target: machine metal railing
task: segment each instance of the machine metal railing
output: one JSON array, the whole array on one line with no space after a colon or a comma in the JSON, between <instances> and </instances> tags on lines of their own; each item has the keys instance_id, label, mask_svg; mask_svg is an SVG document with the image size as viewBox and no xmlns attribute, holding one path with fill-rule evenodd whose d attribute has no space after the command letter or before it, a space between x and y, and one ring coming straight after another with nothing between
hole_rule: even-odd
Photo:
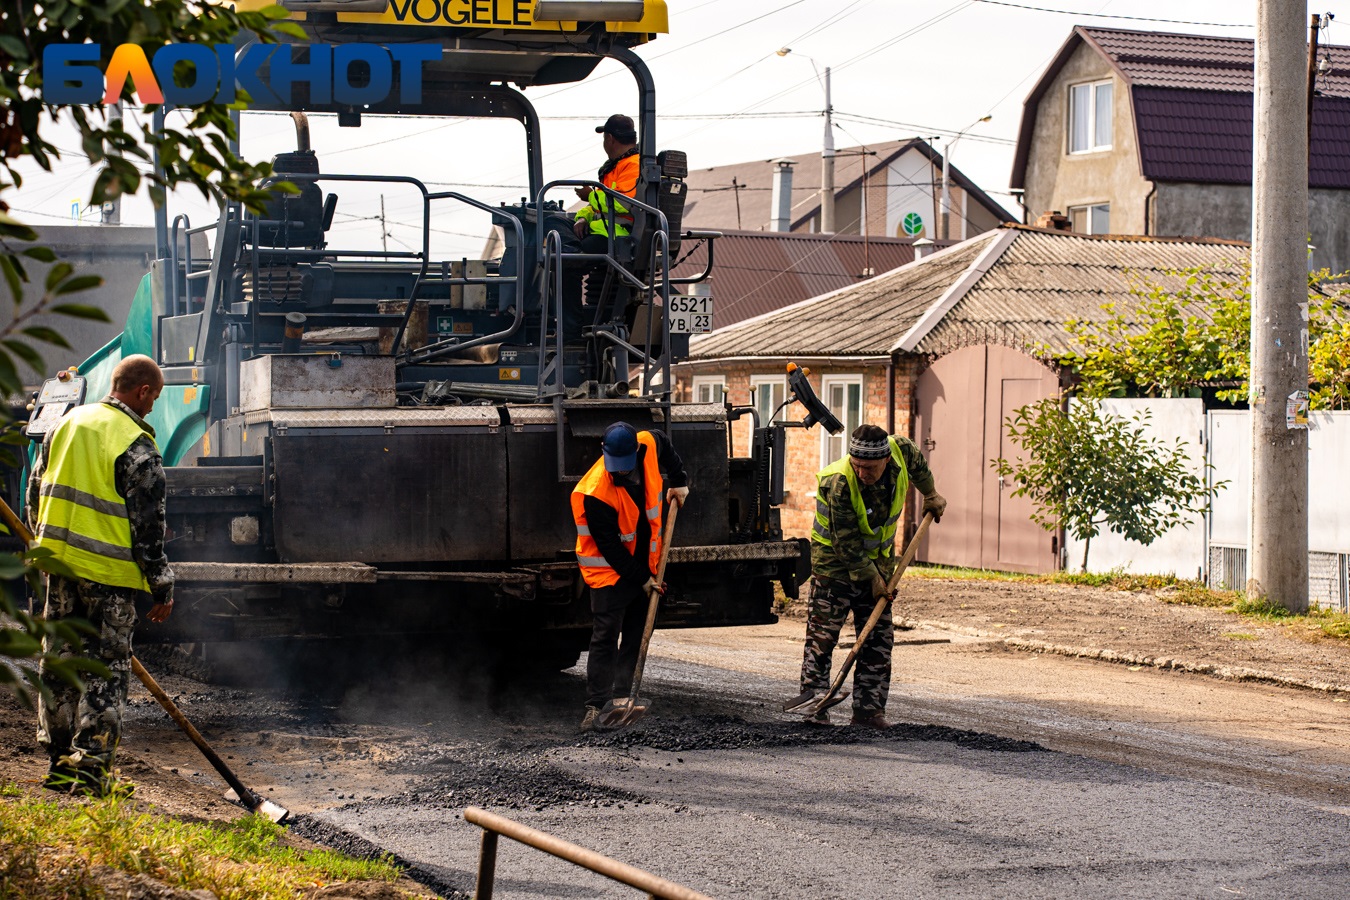
<instances>
[{"instance_id":1,"label":"machine metal railing","mask_svg":"<svg viewBox=\"0 0 1350 900\"><path fill-rule=\"evenodd\" d=\"M644 892L653 900L713 900L709 896L666 880L650 873L479 808L469 806L464 813L465 820L483 829L478 872L474 896L475 900L492 900L494 886L498 835L503 836Z\"/></svg>"}]
</instances>

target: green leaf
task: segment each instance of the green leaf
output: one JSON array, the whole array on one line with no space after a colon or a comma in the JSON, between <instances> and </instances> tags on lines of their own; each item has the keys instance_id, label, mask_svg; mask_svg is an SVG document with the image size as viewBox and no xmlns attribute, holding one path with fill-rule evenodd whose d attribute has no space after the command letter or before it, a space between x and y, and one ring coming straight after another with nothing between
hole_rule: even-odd
<instances>
[{"instance_id":1,"label":"green leaf","mask_svg":"<svg viewBox=\"0 0 1350 900\"><path fill-rule=\"evenodd\" d=\"M22 329L21 333L36 340L51 344L66 349L72 349L70 345L63 335L51 328L44 326L32 326Z\"/></svg>"},{"instance_id":2,"label":"green leaf","mask_svg":"<svg viewBox=\"0 0 1350 900\"><path fill-rule=\"evenodd\" d=\"M13 300L16 306L22 303L23 293L19 272L15 265L15 261L11 255L0 255L0 268L10 289Z\"/></svg>"},{"instance_id":3,"label":"green leaf","mask_svg":"<svg viewBox=\"0 0 1350 900\"><path fill-rule=\"evenodd\" d=\"M51 248L43 246L29 247L23 251L23 255L29 258L45 263L52 263L56 261L57 257L55 253Z\"/></svg>"},{"instance_id":4,"label":"green leaf","mask_svg":"<svg viewBox=\"0 0 1350 900\"><path fill-rule=\"evenodd\" d=\"M95 306L84 304L64 303L50 307L51 312L76 318L105 322L110 322L111 320L103 309Z\"/></svg>"},{"instance_id":5,"label":"green leaf","mask_svg":"<svg viewBox=\"0 0 1350 900\"><path fill-rule=\"evenodd\" d=\"M29 52L27 46L15 36L10 34L0 34L0 49L13 58L12 65L16 62L27 62L29 58Z\"/></svg>"},{"instance_id":6,"label":"green leaf","mask_svg":"<svg viewBox=\"0 0 1350 900\"><path fill-rule=\"evenodd\" d=\"M60 285L56 290L55 294L62 295L82 291L101 286L104 282L103 277L96 275L79 275L71 278Z\"/></svg>"},{"instance_id":7,"label":"green leaf","mask_svg":"<svg viewBox=\"0 0 1350 900\"><path fill-rule=\"evenodd\" d=\"M16 393L23 387L12 360L7 353L0 350L0 391L7 393Z\"/></svg>"},{"instance_id":8,"label":"green leaf","mask_svg":"<svg viewBox=\"0 0 1350 900\"><path fill-rule=\"evenodd\" d=\"M295 37L301 40L308 40L308 36L300 26L293 22L285 21L275 22L270 29L275 33Z\"/></svg>"},{"instance_id":9,"label":"green leaf","mask_svg":"<svg viewBox=\"0 0 1350 900\"><path fill-rule=\"evenodd\" d=\"M45 284L47 290L52 291L73 272L73 267L70 263L64 262L57 262L48 272Z\"/></svg>"},{"instance_id":10,"label":"green leaf","mask_svg":"<svg viewBox=\"0 0 1350 900\"><path fill-rule=\"evenodd\" d=\"M24 361L33 371L40 374L45 373L46 365L40 354L30 346L20 341L12 339L3 339L0 343L13 354Z\"/></svg>"},{"instance_id":11,"label":"green leaf","mask_svg":"<svg viewBox=\"0 0 1350 900\"><path fill-rule=\"evenodd\" d=\"M13 218L6 212L0 210L0 236L12 237L22 241L30 242L38 240L37 233L29 226Z\"/></svg>"}]
</instances>

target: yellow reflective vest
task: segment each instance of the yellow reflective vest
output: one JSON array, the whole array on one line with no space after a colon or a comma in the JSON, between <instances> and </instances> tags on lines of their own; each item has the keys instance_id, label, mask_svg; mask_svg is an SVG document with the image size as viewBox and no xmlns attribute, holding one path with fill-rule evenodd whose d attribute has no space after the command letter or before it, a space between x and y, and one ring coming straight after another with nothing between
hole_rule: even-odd
<instances>
[{"instance_id":1,"label":"yellow reflective vest","mask_svg":"<svg viewBox=\"0 0 1350 900\"><path fill-rule=\"evenodd\" d=\"M150 587L132 553L131 527L124 499L115 489L115 461L142 435L154 436L121 410L102 402L76 408L64 417L50 437L47 466L41 478L35 546L47 549L60 567L50 565L45 558L38 561L39 568L64 569L87 581L150 592Z\"/></svg>"},{"instance_id":2,"label":"yellow reflective vest","mask_svg":"<svg viewBox=\"0 0 1350 900\"><path fill-rule=\"evenodd\" d=\"M880 557L889 557L894 555L894 542L909 487L908 472L898 443L892 436L889 440L891 456L898 468L896 485L888 516L880 528L874 531L869 522L866 508L861 497L857 475L847 455L816 474L818 485L815 520L811 540L827 547L833 547L829 506L819 498L824 479L841 474L846 480L850 490L850 496L868 558L874 560Z\"/></svg>"},{"instance_id":3,"label":"yellow reflective vest","mask_svg":"<svg viewBox=\"0 0 1350 900\"><path fill-rule=\"evenodd\" d=\"M640 157L635 148L630 154L620 158L601 170L600 180L607 187L629 197L635 197L640 171ZM591 190L587 205L577 212L575 220L587 220L589 233L603 236L608 234L609 208L610 195L598 190ZM634 221L633 213L622 202L614 201L615 237L627 236Z\"/></svg>"}]
</instances>

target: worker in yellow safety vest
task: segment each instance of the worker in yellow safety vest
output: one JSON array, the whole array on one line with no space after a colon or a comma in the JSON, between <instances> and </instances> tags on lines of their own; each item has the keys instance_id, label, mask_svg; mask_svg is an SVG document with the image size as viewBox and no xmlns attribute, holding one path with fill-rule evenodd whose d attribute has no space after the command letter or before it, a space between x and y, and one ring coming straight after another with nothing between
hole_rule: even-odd
<instances>
[{"instance_id":1,"label":"worker in yellow safety vest","mask_svg":"<svg viewBox=\"0 0 1350 900\"><path fill-rule=\"evenodd\" d=\"M568 247L568 251L592 254L608 253L612 204L613 237L626 237L634 222L632 210L602 190L578 186L576 194L585 204L576 214L573 224L575 237L579 243ZM594 130L601 135L606 161L599 170L597 180L611 190L628 197L635 197L640 173L640 159L634 122L629 116L615 114ZM590 293L593 303L605 269L591 261L579 261L564 267L562 309L564 342L570 344L579 342L585 318L582 299L582 277L589 275Z\"/></svg>"},{"instance_id":2,"label":"worker in yellow safety vest","mask_svg":"<svg viewBox=\"0 0 1350 900\"><path fill-rule=\"evenodd\" d=\"M665 590L654 582L661 554L663 501L682 506L689 492L684 465L668 437L660 431L640 431L621 421L606 428L602 442L602 454L572 492L571 506L577 530L576 554L583 580L590 589L593 629L587 664L587 699L582 731L596 730L600 711L613 697L629 694L646 617L645 599L651 590Z\"/></svg>"},{"instance_id":3,"label":"worker in yellow safety vest","mask_svg":"<svg viewBox=\"0 0 1350 900\"><path fill-rule=\"evenodd\" d=\"M101 402L74 408L49 432L39 450L27 486L26 507L39 555L37 566L47 572L44 617L53 622L78 619L92 623L95 631L84 640L83 655L107 667L108 677L85 672L83 689L55 678L43 677L49 693L39 700L37 740L48 752L50 765L45 787L102 796L112 784L112 763L120 739L130 671L132 633L137 621L137 605L148 606L147 619L162 623L172 611L174 576L164 553L166 480L153 429L145 421L163 387L163 375L153 359L137 354L120 361L113 370L111 391ZM81 648L55 647L48 638L43 649L69 657Z\"/></svg>"},{"instance_id":4,"label":"worker in yellow safety vest","mask_svg":"<svg viewBox=\"0 0 1350 900\"><path fill-rule=\"evenodd\" d=\"M946 508L946 500L936 492L933 475L920 449L908 438L892 436L876 425L860 425L851 435L847 456L818 472L815 521L811 537L812 576L801 684L803 694L827 692L830 681L831 656L850 610L859 631L883 595L896 564L895 540L911 483L923 496L923 512L933 512L936 522ZM865 644L859 648L854 674L852 724L875 728L889 727L884 715L890 682L893 627L889 604ZM821 710L812 721L829 725L828 711Z\"/></svg>"}]
</instances>

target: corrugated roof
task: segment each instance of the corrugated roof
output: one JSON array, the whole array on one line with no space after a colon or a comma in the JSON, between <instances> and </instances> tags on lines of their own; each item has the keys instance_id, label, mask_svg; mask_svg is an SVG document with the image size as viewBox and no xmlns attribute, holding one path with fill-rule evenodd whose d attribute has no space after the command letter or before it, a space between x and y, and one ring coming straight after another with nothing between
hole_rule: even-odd
<instances>
[{"instance_id":1,"label":"corrugated roof","mask_svg":"<svg viewBox=\"0 0 1350 900\"><path fill-rule=\"evenodd\" d=\"M779 357L793 355L888 355L893 345L999 233L995 230L853 286L768 313L691 341L691 360L736 356Z\"/></svg>"},{"instance_id":2,"label":"corrugated roof","mask_svg":"<svg viewBox=\"0 0 1350 900\"><path fill-rule=\"evenodd\" d=\"M913 240L871 237L865 242L861 235L826 235L772 232L727 232L715 241L715 266L710 283L715 304L714 326L720 329L813 297L859 283L867 265L875 272L888 271L914 260ZM677 277L695 276L703 270L707 255L699 249L674 270ZM687 253L690 247L687 243L680 253Z\"/></svg>"},{"instance_id":3,"label":"corrugated roof","mask_svg":"<svg viewBox=\"0 0 1350 900\"><path fill-rule=\"evenodd\" d=\"M691 228L753 230L766 229L770 222L774 167L768 159L691 170L686 180L689 186L683 224ZM856 188L861 182L864 159L869 161L869 179L911 148L919 151L940 167L941 155L921 138L837 149L835 163L836 196ZM782 157L793 161L792 218L795 227L799 227L818 214L821 179L821 152ZM1018 218L991 198L955 166L950 166L951 179L1000 221L1014 221ZM838 222L840 229L857 228L857 223ZM864 148L871 156L859 155Z\"/></svg>"},{"instance_id":4,"label":"corrugated roof","mask_svg":"<svg viewBox=\"0 0 1350 900\"><path fill-rule=\"evenodd\" d=\"M993 341L1035 348L1044 346L1057 353L1069 351L1073 341L1064 324L1073 319L1103 323L1111 316L1101 307L1109 302L1126 317L1142 303L1131 291L1132 285L1154 284L1179 286L1183 279L1168 273L1194 267L1206 267L1235 272L1250 250L1247 245L1235 242L1091 236L1019 227L1017 237L985 273L917 345L916 352L940 354L958 346Z\"/></svg>"},{"instance_id":5,"label":"corrugated roof","mask_svg":"<svg viewBox=\"0 0 1350 900\"><path fill-rule=\"evenodd\" d=\"M1234 272L1249 248L1240 242L1117 236L1093 236L1010 225L990 232L866 282L740 324L692 342L690 361L730 357L847 356L888 356L908 334L917 353L940 354L971 343L998 342L1062 352L1072 344L1064 324L1070 320L1105 321L1108 317L1101 305L1112 302L1126 316L1141 302L1130 292L1132 284L1177 281L1169 272L1199 265Z\"/></svg>"},{"instance_id":6,"label":"corrugated roof","mask_svg":"<svg viewBox=\"0 0 1350 900\"><path fill-rule=\"evenodd\" d=\"M1134 31L1077 26L1026 100L1011 182L1013 188L1023 188L1037 108L1046 91L1074 51L1085 42L1103 54L1130 88L1143 177L1159 181L1244 184L1251 183L1253 140L1253 41L1246 39ZM1318 49L1331 63L1318 79L1319 96L1314 101L1310 186L1319 188L1350 189L1350 47L1326 45Z\"/></svg>"}]
</instances>

